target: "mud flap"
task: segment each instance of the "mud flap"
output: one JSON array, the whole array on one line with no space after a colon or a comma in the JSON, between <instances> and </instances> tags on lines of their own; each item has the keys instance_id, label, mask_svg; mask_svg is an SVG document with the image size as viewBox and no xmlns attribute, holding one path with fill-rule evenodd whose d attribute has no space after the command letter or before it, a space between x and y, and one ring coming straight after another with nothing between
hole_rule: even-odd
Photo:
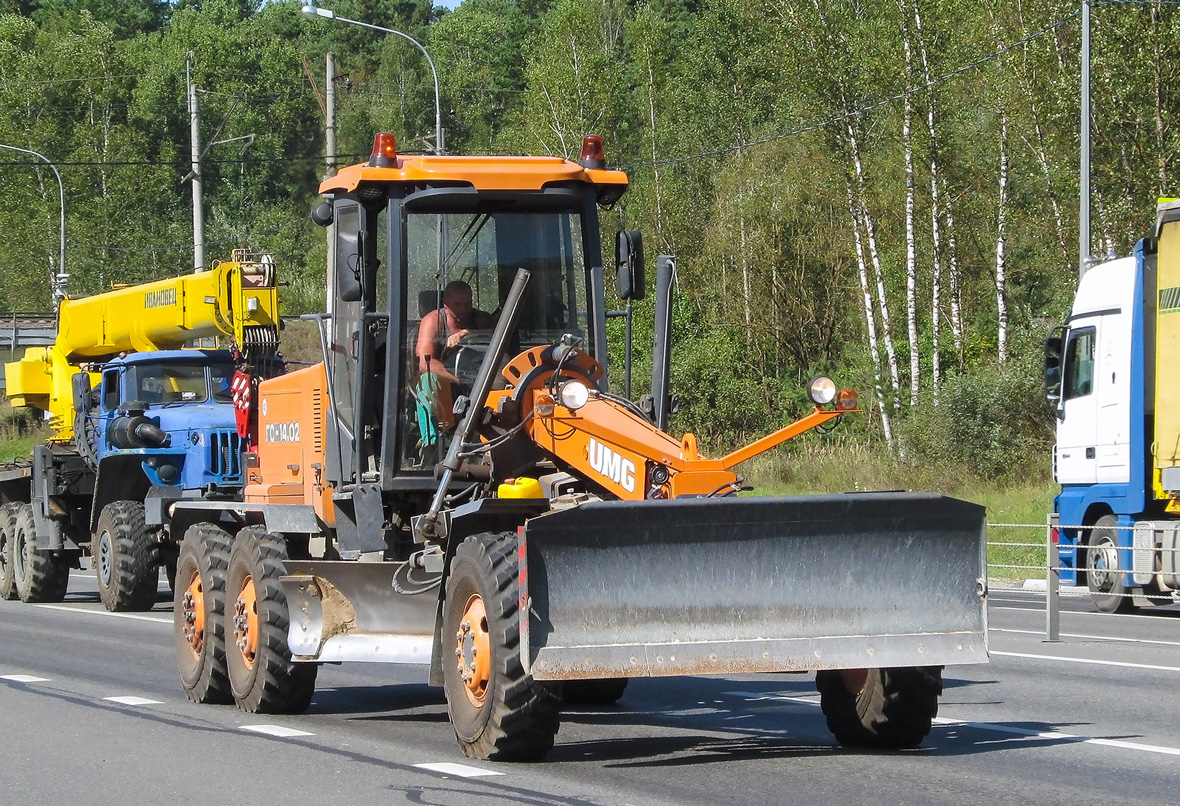
<instances>
[{"instance_id":1,"label":"mud flap","mask_svg":"<svg viewBox=\"0 0 1180 806\"><path fill-rule=\"evenodd\" d=\"M537 680L963 664L987 661L985 511L979 505L927 493L873 493L806 497L698 499L636 502L594 502L530 519L521 549L522 645L527 647L526 665Z\"/></svg>"}]
</instances>

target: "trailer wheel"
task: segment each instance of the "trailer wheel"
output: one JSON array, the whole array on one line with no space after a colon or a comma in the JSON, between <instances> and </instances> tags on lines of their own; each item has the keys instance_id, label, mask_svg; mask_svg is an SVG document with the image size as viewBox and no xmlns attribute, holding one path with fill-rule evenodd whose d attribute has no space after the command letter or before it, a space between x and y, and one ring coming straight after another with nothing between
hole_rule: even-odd
<instances>
[{"instance_id":1,"label":"trailer wheel","mask_svg":"<svg viewBox=\"0 0 1180 806\"><path fill-rule=\"evenodd\" d=\"M1097 610L1104 613L1130 613L1137 610L1124 582L1126 569L1120 569L1117 533L1117 516L1105 515L1098 519L1090 532L1086 554L1086 565L1087 585L1093 602Z\"/></svg>"},{"instance_id":2,"label":"trailer wheel","mask_svg":"<svg viewBox=\"0 0 1180 806\"><path fill-rule=\"evenodd\" d=\"M565 682L562 688L562 697L565 703L573 705L605 706L617 703L624 693L628 683L628 678L610 678L604 679L571 680Z\"/></svg>"},{"instance_id":3,"label":"trailer wheel","mask_svg":"<svg viewBox=\"0 0 1180 806\"><path fill-rule=\"evenodd\" d=\"M189 527L182 542L177 563L177 575L174 590L174 643L182 684L189 699L195 702L226 704L232 702L227 675L224 626L226 574L232 539L224 530L214 524L200 523Z\"/></svg>"},{"instance_id":4,"label":"trailer wheel","mask_svg":"<svg viewBox=\"0 0 1180 806\"><path fill-rule=\"evenodd\" d=\"M559 727L559 699L546 687L525 673L522 665L518 617L516 541L513 533L470 535L456 550L447 580L443 613L442 641L444 685L450 719L461 747L468 757L506 761L540 760L552 746ZM456 661L451 663L452 646Z\"/></svg>"},{"instance_id":5,"label":"trailer wheel","mask_svg":"<svg viewBox=\"0 0 1180 806\"><path fill-rule=\"evenodd\" d=\"M156 545L145 524L143 504L131 501L117 501L104 506L99 517L92 550L100 597L106 609L113 612L150 610L154 606L157 596L159 579Z\"/></svg>"},{"instance_id":6,"label":"trailer wheel","mask_svg":"<svg viewBox=\"0 0 1180 806\"><path fill-rule=\"evenodd\" d=\"M838 671L825 670L817 672L816 681L828 727L839 743L846 746L882 749L899 749L917 747L931 730L932 722L937 713L938 699L942 692L942 668L936 666Z\"/></svg>"},{"instance_id":7,"label":"trailer wheel","mask_svg":"<svg viewBox=\"0 0 1180 806\"><path fill-rule=\"evenodd\" d=\"M280 580L284 573L284 562L287 558L286 542L280 535L268 534L262 527L250 527L240 531L234 541L229 561L226 614L227 660L231 691L238 707L247 712L294 714L307 710L314 693L318 664L292 662L287 637L289 618L286 598Z\"/></svg>"},{"instance_id":8,"label":"trailer wheel","mask_svg":"<svg viewBox=\"0 0 1180 806\"><path fill-rule=\"evenodd\" d=\"M47 551L37 551L35 523L31 505L23 503L17 505L13 537L13 579L20 599L26 603L45 602L59 602L63 600L68 586L69 572L69 561L66 557L53 555Z\"/></svg>"},{"instance_id":9,"label":"trailer wheel","mask_svg":"<svg viewBox=\"0 0 1180 806\"><path fill-rule=\"evenodd\" d=\"M14 550L16 519L19 504L11 503L0 507L0 599L7 600L16 600L19 595L15 584L14 571Z\"/></svg>"}]
</instances>

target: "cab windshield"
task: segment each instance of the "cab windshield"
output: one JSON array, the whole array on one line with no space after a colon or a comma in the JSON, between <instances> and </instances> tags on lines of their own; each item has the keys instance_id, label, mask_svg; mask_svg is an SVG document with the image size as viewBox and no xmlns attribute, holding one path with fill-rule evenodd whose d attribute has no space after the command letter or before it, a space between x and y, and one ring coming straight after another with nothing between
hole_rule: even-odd
<instances>
[{"instance_id":1,"label":"cab windshield","mask_svg":"<svg viewBox=\"0 0 1180 806\"><path fill-rule=\"evenodd\" d=\"M125 399L142 401L151 405L166 405L178 403L205 403L210 397L210 375L213 382L213 399L217 402L230 402L229 388L233 373L232 364L216 364L211 367L203 364L170 363L166 364L145 363L132 365L127 369Z\"/></svg>"}]
</instances>

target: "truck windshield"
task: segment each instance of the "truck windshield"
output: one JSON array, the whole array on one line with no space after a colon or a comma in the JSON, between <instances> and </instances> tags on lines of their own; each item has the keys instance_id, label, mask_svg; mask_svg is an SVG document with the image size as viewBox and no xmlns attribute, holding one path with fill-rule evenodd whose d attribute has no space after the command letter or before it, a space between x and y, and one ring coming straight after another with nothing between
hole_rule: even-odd
<instances>
[{"instance_id":1,"label":"truck windshield","mask_svg":"<svg viewBox=\"0 0 1180 806\"><path fill-rule=\"evenodd\" d=\"M206 366L198 364L169 363L171 364L135 364L128 368L125 399L138 400L155 405L164 405L172 403L194 403L207 401L208 396L206 374Z\"/></svg>"}]
</instances>

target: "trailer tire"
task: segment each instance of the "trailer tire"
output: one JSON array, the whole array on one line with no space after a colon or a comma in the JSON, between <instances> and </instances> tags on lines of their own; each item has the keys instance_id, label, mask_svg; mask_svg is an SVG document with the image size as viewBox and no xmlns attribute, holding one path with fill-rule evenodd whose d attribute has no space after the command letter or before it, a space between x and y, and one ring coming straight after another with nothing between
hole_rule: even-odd
<instances>
[{"instance_id":1,"label":"trailer tire","mask_svg":"<svg viewBox=\"0 0 1180 806\"><path fill-rule=\"evenodd\" d=\"M69 577L69 558L62 556L55 556L50 552L36 550L36 528L31 504L23 503L17 505L13 537L13 571L14 583L20 599L27 603L49 603L62 601L67 590Z\"/></svg>"},{"instance_id":2,"label":"trailer tire","mask_svg":"<svg viewBox=\"0 0 1180 806\"><path fill-rule=\"evenodd\" d=\"M231 543L230 535L214 524L200 523L189 527L182 542L177 563L177 580L174 590L174 644L182 685L188 698L196 703L225 704L232 702L226 666L224 622L226 576Z\"/></svg>"},{"instance_id":3,"label":"trailer tire","mask_svg":"<svg viewBox=\"0 0 1180 806\"><path fill-rule=\"evenodd\" d=\"M15 584L14 571L14 551L16 516L20 504L10 503L0 507L0 600L16 600L19 595Z\"/></svg>"},{"instance_id":4,"label":"trailer tire","mask_svg":"<svg viewBox=\"0 0 1180 806\"><path fill-rule=\"evenodd\" d=\"M286 598L280 580L284 573L284 562L287 558L286 542L281 536L267 533L263 527L250 527L240 531L234 540L229 560L225 622L227 664L231 692L238 708L253 713L297 714L307 710L314 693L318 667L316 663L293 663L287 639L289 616Z\"/></svg>"},{"instance_id":5,"label":"trailer tire","mask_svg":"<svg viewBox=\"0 0 1180 806\"><path fill-rule=\"evenodd\" d=\"M622 697L629 681L628 677L600 679L570 680L564 683L562 689L562 696L564 703L572 705L601 706L613 705Z\"/></svg>"},{"instance_id":6,"label":"trailer tire","mask_svg":"<svg viewBox=\"0 0 1180 806\"><path fill-rule=\"evenodd\" d=\"M513 532L486 533L470 536L457 547L447 580L442 620L442 642L444 686L450 719L461 748L468 757L504 761L527 761L540 759L551 749L560 724L560 700L550 689L526 674L522 665L518 615L517 544ZM451 662L452 648L458 662Z\"/></svg>"},{"instance_id":7,"label":"trailer tire","mask_svg":"<svg viewBox=\"0 0 1180 806\"><path fill-rule=\"evenodd\" d=\"M1119 551L1116 526L1119 519L1113 515L1104 515L1098 519L1090 530L1086 554L1086 571L1087 585L1095 608L1102 613L1130 613L1138 610L1124 583L1124 572L1119 570L1118 555Z\"/></svg>"},{"instance_id":8,"label":"trailer tire","mask_svg":"<svg viewBox=\"0 0 1180 806\"><path fill-rule=\"evenodd\" d=\"M917 747L929 733L938 708L938 698L942 692L942 666L869 669L862 685L857 692L840 671L824 670L817 672L816 681L828 727L840 744L852 747L883 749L902 749Z\"/></svg>"},{"instance_id":9,"label":"trailer tire","mask_svg":"<svg viewBox=\"0 0 1180 806\"><path fill-rule=\"evenodd\" d=\"M93 539L92 557L95 567L100 599L107 610L113 612L150 610L156 602L159 584L159 576L156 544L146 527L143 503L131 501L116 501L105 506L101 511Z\"/></svg>"}]
</instances>

